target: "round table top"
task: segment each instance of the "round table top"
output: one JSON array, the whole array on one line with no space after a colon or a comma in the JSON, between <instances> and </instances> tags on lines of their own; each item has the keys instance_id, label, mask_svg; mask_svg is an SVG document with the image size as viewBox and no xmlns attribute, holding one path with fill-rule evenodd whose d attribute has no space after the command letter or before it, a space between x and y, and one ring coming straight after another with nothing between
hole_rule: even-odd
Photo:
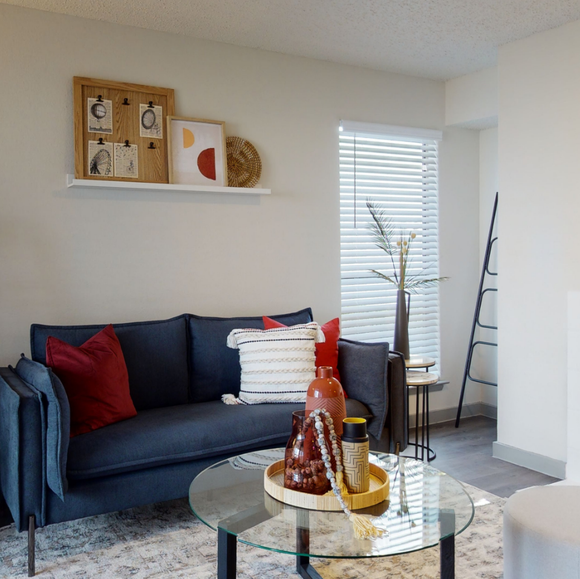
<instances>
[{"instance_id":1,"label":"round table top","mask_svg":"<svg viewBox=\"0 0 580 579\"><path fill-rule=\"evenodd\" d=\"M429 372L413 371L407 371L407 386L426 386L434 384L438 382L439 378L437 374Z\"/></svg>"},{"instance_id":2,"label":"round table top","mask_svg":"<svg viewBox=\"0 0 580 579\"><path fill-rule=\"evenodd\" d=\"M436 362L433 358L425 356L411 355L410 358L405 360L406 368L426 368L434 366Z\"/></svg>"},{"instance_id":3,"label":"round table top","mask_svg":"<svg viewBox=\"0 0 580 579\"><path fill-rule=\"evenodd\" d=\"M274 449L245 454L222 461L205 469L191 483L189 494L190 507L196 516L214 530L221 529L236 536L238 541L264 549L295 555L307 553L297 552L297 529L309 530L309 557L350 558L380 557L416 551L437 545L441 539L460 533L468 527L474 516L473 502L461 484L453 478L421 461L383 453L370 453L370 460L385 470L390 477L390 495L388 500L363 511L377 527L386 531L382 537L371 540L357 540L354 536L352 525L343 512L307 510L277 501L264 491L264 471L270 463L284 458L284 449Z\"/></svg>"}]
</instances>

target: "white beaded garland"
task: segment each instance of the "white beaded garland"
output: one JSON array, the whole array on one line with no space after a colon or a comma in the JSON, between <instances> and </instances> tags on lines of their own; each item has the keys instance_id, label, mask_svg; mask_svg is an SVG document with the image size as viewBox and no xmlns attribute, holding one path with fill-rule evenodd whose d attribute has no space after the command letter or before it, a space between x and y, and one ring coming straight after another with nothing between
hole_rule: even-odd
<instances>
[{"instance_id":1,"label":"white beaded garland","mask_svg":"<svg viewBox=\"0 0 580 579\"><path fill-rule=\"evenodd\" d=\"M343 468L341 461L341 452L332 417L328 411L321 409L316 409L311 412L310 417L314 419L316 431L321 435L317 437L317 441L320 448L323 461L326 468L326 475L330 482L333 491L346 515L350 517L351 512L347 507L332 469L329 450L323 433L324 429L324 424L321 415L324 415L326 424L329 430L332 449L332 453L336 458L336 468L337 472L342 472Z\"/></svg>"}]
</instances>

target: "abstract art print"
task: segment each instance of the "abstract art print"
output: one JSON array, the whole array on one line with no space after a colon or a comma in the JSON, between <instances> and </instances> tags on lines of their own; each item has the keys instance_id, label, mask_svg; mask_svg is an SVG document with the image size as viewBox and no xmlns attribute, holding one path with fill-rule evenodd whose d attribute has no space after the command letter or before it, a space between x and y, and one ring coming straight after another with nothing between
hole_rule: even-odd
<instances>
[{"instance_id":1,"label":"abstract art print","mask_svg":"<svg viewBox=\"0 0 580 579\"><path fill-rule=\"evenodd\" d=\"M115 143L115 177L138 178L139 173L138 168L138 146L119 143Z\"/></svg>"},{"instance_id":2,"label":"abstract art print","mask_svg":"<svg viewBox=\"0 0 580 579\"><path fill-rule=\"evenodd\" d=\"M163 109L161 106L157 106L150 104L140 104L140 137L163 139Z\"/></svg>"},{"instance_id":3,"label":"abstract art print","mask_svg":"<svg viewBox=\"0 0 580 579\"><path fill-rule=\"evenodd\" d=\"M88 141L88 168L90 176L113 177L113 144L100 141Z\"/></svg>"},{"instance_id":4,"label":"abstract art print","mask_svg":"<svg viewBox=\"0 0 580 579\"><path fill-rule=\"evenodd\" d=\"M112 101L102 99L99 95L99 98L88 98L87 101L88 125L88 131L99 133L112 134L113 130L112 109Z\"/></svg>"},{"instance_id":5,"label":"abstract art print","mask_svg":"<svg viewBox=\"0 0 580 579\"><path fill-rule=\"evenodd\" d=\"M202 185L227 186L227 167L225 145L225 123L221 121L215 121L168 116L168 126L170 183L179 184Z\"/></svg>"}]
</instances>

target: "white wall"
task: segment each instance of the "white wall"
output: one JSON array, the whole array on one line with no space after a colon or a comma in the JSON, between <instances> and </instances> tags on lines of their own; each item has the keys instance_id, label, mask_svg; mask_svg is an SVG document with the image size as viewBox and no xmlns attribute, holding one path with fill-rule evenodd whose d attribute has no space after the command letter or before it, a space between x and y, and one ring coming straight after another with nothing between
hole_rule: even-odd
<instances>
[{"instance_id":1,"label":"white wall","mask_svg":"<svg viewBox=\"0 0 580 579\"><path fill-rule=\"evenodd\" d=\"M580 132L580 21L499 47L499 186L501 194L501 245L499 253L500 287L498 304L499 336L499 405L498 440L501 444L559 461L566 461L567 433L567 338L566 325L567 291L580 289L580 229L577 224L580 211L580 195L578 191L578 136Z\"/></svg>"},{"instance_id":2,"label":"white wall","mask_svg":"<svg viewBox=\"0 0 580 579\"><path fill-rule=\"evenodd\" d=\"M449 276L450 280L440 284L442 350L441 372L442 378L451 382L450 387L433 395L430 404L432 410L443 408L457 408L469 338L474 304L474 297L477 293L479 237L478 177L479 171L478 132L469 130L446 128L440 150L441 167L454 166L452 171L440 171L440 214L439 218L440 238L440 276ZM481 401L481 390L477 386L466 390L464 405ZM456 164L460 149L462 160L461 164Z\"/></svg>"},{"instance_id":3,"label":"white wall","mask_svg":"<svg viewBox=\"0 0 580 579\"><path fill-rule=\"evenodd\" d=\"M568 294L568 351L567 414L567 453L566 478L580 484L580 357L578 353L580 349L580 292L571 290Z\"/></svg>"},{"instance_id":4,"label":"white wall","mask_svg":"<svg viewBox=\"0 0 580 579\"><path fill-rule=\"evenodd\" d=\"M28 333L31 322L54 324L117 322L168 317L187 311L204 315L273 314L312 305L317 320L324 322L340 313L338 145L337 127L340 118L435 129L444 129L444 83L362 69L31 10L0 4L0 56L2 128L0 163L0 364L15 363L19 352L28 352ZM226 134L249 138L260 152L264 168L261 184L272 189L272 196L259 198L177 193L74 191L65 189L65 174L73 172L72 77L76 75L175 88L177 114L226 121ZM477 261L477 138L466 130L446 130L441 150L441 273L453 278L441 288L444 373L454 384L433 399L434 408L456 406L473 287L478 278L473 263Z\"/></svg>"},{"instance_id":5,"label":"white wall","mask_svg":"<svg viewBox=\"0 0 580 579\"><path fill-rule=\"evenodd\" d=\"M498 103L497 68L493 67L446 81L446 110L445 121L447 125L477 128L497 126L498 116Z\"/></svg>"},{"instance_id":6,"label":"white wall","mask_svg":"<svg viewBox=\"0 0 580 579\"><path fill-rule=\"evenodd\" d=\"M495 195L498 190L498 135L497 68L493 67L445 82L446 100L446 125L471 128L479 140L479 158L478 162L479 176L479 210L478 215L479 253L478 278L483 265ZM474 348L470 373L471 377L497 383L497 348L480 344ZM497 407L497 388L467 379L466 391L478 396L481 401L490 406ZM497 326L497 294L493 292L486 292L483 299L480 320L482 324ZM497 331L477 327L474 339L493 343L497 343ZM489 271L498 272L497 255L499 242L493 246ZM497 277L486 275L484 288L497 288ZM470 295L471 303L470 320L472 320L477 300L477 286ZM464 352L464 360L467 355L469 336L465 339ZM498 232L497 218L494 230L494 237Z\"/></svg>"},{"instance_id":7,"label":"white wall","mask_svg":"<svg viewBox=\"0 0 580 579\"><path fill-rule=\"evenodd\" d=\"M483 264L488 238L495 195L498 190L498 128L493 128L479 131L479 236L480 258L480 275ZM497 348L479 344L475 349L473 363L473 376L491 382L497 383ZM497 326L497 302L498 294L494 292L487 292L483 299L480 320L482 324ZM481 397L483 403L497 407L497 388L487 385L481 385ZM476 336L478 340L497 343L498 331L482 328L478 328ZM498 272L498 255L501 245L501 240L498 236L498 241L493 245L490 257L489 270L493 272ZM484 288L497 288L499 277L486 275ZM499 206L492 237L497 237L499 232L499 218L501 214L501 206Z\"/></svg>"}]
</instances>

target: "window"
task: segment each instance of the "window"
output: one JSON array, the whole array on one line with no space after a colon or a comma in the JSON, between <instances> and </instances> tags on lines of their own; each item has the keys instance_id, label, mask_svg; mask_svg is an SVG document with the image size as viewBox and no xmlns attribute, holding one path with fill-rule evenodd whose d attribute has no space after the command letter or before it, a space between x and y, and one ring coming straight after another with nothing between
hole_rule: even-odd
<instances>
[{"instance_id":1,"label":"window","mask_svg":"<svg viewBox=\"0 0 580 579\"><path fill-rule=\"evenodd\" d=\"M367 199L379 204L393 221L396 240L400 231L416 233L411 249L409 271L431 278L439 277L438 268L438 141L442 138L439 131L411 129L400 127L343 121L339 139L340 151L341 297L342 337L363 341L388 341L392 346L395 320L396 287L374 275L370 270L375 269L392 276L392 268L389 256L375 246L369 232L368 225L372 219L366 205ZM437 285L421 289L411 296L409 327L410 350L412 354L430 356L439 362L439 289Z\"/></svg>"}]
</instances>

